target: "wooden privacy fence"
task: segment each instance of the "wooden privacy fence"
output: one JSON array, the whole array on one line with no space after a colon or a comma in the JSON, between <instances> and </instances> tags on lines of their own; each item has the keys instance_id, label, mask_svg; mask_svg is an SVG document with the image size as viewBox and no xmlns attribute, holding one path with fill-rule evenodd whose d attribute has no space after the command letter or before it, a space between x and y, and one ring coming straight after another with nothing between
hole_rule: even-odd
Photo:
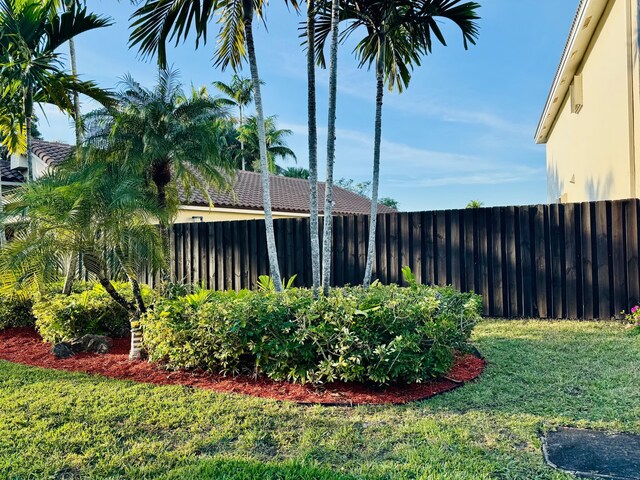
<instances>
[{"instance_id":1,"label":"wooden privacy fence","mask_svg":"<svg viewBox=\"0 0 640 480\"><path fill-rule=\"evenodd\" d=\"M452 285L463 291L474 291L482 296L486 315L500 317L606 319L616 316L640 302L639 235L639 201L634 199L575 204L504 207L379 215L374 276L384 283L402 283L401 266L409 265L419 281L427 284ZM176 224L171 235L171 271L175 279L188 283L202 283L213 289L255 289L258 275L269 274L264 225L262 220L228 222ZM333 217L333 285L360 284L364 275L369 222L369 216ZM309 219L299 218L274 220L281 272L285 278L296 275L296 286L310 286L311 278Z\"/></svg>"}]
</instances>

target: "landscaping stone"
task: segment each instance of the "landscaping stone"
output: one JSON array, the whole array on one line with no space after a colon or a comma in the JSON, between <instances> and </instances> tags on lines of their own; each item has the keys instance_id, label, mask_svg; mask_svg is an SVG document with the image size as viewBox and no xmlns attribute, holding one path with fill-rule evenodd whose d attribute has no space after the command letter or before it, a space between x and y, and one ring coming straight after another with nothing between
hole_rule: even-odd
<instances>
[{"instance_id":1,"label":"landscaping stone","mask_svg":"<svg viewBox=\"0 0 640 480\"><path fill-rule=\"evenodd\" d=\"M111 338L104 336L88 334L71 341L71 347L76 354L82 352L104 354L108 353L113 346L113 342Z\"/></svg>"},{"instance_id":2,"label":"landscaping stone","mask_svg":"<svg viewBox=\"0 0 640 480\"><path fill-rule=\"evenodd\" d=\"M70 357L74 355L75 353L71 346L70 342L62 342L53 346L52 352L57 359L65 359Z\"/></svg>"},{"instance_id":3,"label":"landscaping stone","mask_svg":"<svg viewBox=\"0 0 640 480\"><path fill-rule=\"evenodd\" d=\"M544 439L543 448L546 461L552 466L580 477L597 479L602 478L614 480L640 480L640 436L627 434L614 434L605 432L570 428L561 428L556 431L549 432Z\"/></svg>"}]
</instances>

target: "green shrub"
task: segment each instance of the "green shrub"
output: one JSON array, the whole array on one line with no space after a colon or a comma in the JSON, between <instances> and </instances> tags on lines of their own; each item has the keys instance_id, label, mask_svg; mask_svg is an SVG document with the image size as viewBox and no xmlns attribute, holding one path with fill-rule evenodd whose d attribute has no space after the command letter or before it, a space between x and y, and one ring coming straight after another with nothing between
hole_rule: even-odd
<instances>
[{"instance_id":1,"label":"green shrub","mask_svg":"<svg viewBox=\"0 0 640 480\"><path fill-rule=\"evenodd\" d=\"M85 285L80 293L73 293L69 295L55 294L45 296L34 304L33 309L36 320L36 327L45 341L55 343L88 334L101 334L113 337L122 337L129 331L130 323L128 312L113 300L100 284L94 284L90 287ZM117 283L115 288L128 299L132 301L131 287L126 283ZM142 292L146 302L152 300L154 293L147 287L143 287Z\"/></svg>"},{"instance_id":2,"label":"green shrub","mask_svg":"<svg viewBox=\"0 0 640 480\"><path fill-rule=\"evenodd\" d=\"M33 302L30 296L23 292L13 292L10 294L3 294L0 298L0 330L15 327L31 327L35 325L35 318L32 311Z\"/></svg>"},{"instance_id":3,"label":"green shrub","mask_svg":"<svg viewBox=\"0 0 640 480\"><path fill-rule=\"evenodd\" d=\"M201 369L229 374L250 370L277 380L285 379L300 382L316 382L347 381L384 383L423 381L446 372L453 363L455 349L460 348L467 342L473 327L480 317L481 302L477 295L460 293L451 288L437 288L422 286L407 288L375 284L368 289L353 287L332 290L331 295L314 300L310 290L292 288L281 294L266 291L256 292L224 293L212 292L161 301L141 319L145 342L151 360L161 362L169 368Z\"/></svg>"}]
</instances>

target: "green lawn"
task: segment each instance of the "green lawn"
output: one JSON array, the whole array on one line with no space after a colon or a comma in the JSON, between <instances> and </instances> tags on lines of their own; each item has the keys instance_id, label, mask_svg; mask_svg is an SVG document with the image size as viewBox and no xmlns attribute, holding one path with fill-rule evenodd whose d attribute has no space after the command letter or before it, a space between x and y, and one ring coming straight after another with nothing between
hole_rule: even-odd
<instances>
[{"instance_id":1,"label":"green lawn","mask_svg":"<svg viewBox=\"0 0 640 480\"><path fill-rule=\"evenodd\" d=\"M305 407L242 396L221 394L181 387L160 387L106 379L100 377L31 368L0 362L0 478L25 479L65 478L350 479L354 478L431 479L501 479L570 478L545 466L540 449L539 432L562 424L640 433L640 337L630 337L620 325L607 323L547 322L486 322L475 329L474 341L490 362L481 379L460 389L425 402L403 406L344 408Z\"/></svg>"}]
</instances>

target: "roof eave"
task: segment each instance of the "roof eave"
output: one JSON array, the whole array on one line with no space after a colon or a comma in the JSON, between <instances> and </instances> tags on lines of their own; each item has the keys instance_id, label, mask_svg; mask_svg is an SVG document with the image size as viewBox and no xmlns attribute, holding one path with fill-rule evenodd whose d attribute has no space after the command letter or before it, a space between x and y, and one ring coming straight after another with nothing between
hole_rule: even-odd
<instances>
[{"instance_id":1,"label":"roof eave","mask_svg":"<svg viewBox=\"0 0 640 480\"><path fill-rule=\"evenodd\" d=\"M536 130L535 140L538 145L546 143L570 86L571 80L580 66L588 49L594 34L599 24L609 0L581 0L558 68L540 120Z\"/></svg>"}]
</instances>

